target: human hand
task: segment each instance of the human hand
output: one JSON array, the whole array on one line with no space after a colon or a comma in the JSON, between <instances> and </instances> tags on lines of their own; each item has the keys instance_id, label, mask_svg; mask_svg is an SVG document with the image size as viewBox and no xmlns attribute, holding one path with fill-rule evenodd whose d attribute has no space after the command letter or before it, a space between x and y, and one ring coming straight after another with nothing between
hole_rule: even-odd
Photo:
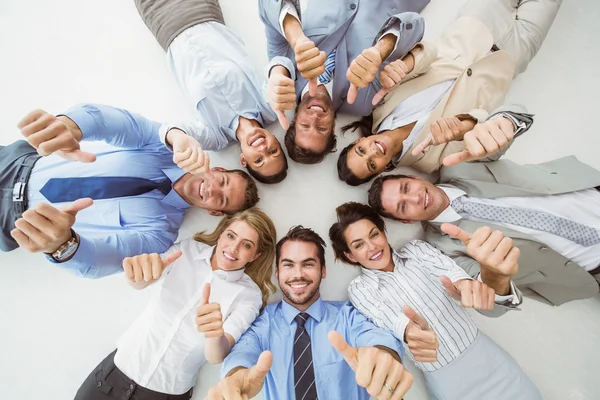
<instances>
[{"instance_id":1,"label":"human hand","mask_svg":"<svg viewBox=\"0 0 600 400\"><path fill-rule=\"evenodd\" d=\"M404 369L403 365L392 357L390 353L376 347L364 347L356 348L348 344L338 332L334 331L330 331L328 337L331 344L344 358L347 363L356 374L356 381L359 386L365 387L370 395L377 397L378 400L400 400L411 387L414 379L412 375Z\"/></svg>"},{"instance_id":2,"label":"human hand","mask_svg":"<svg viewBox=\"0 0 600 400\"><path fill-rule=\"evenodd\" d=\"M191 136L176 128L168 130L167 137L167 141L172 145L173 151L173 161L177 166L185 171L185 172L193 174L205 173L210 170L210 158L207 152L203 151L199 142Z\"/></svg>"},{"instance_id":3,"label":"human hand","mask_svg":"<svg viewBox=\"0 0 600 400\"><path fill-rule=\"evenodd\" d=\"M452 166L466 161L470 161L483 158L497 153L507 148L509 144L514 138L515 131L513 123L509 120L505 118L497 118L481 123L476 124L474 128L465 134L463 140L465 149L460 152L446 156L443 161L444 166Z\"/></svg>"},{"instance_id":4,"label":"human hand","mask_svg":"<svg viewBox=\"0 0 600 400\"><path fill-rule=\"evenodd\" d=\"M85 198L77 200L68 206L58 209L47 203L40 203L35 208L25 211L21 217L15 223L15 228L10 233L19 246L31 252L36 252L53 253L71 238L71 229L76 220L76 216L78 212L89 207L93 204L93 200L89 198Z\"/></svg>"},{"instance_id":5,"label":"human hand","mask_svg":"<svg viewBox=\"0 0 600 400\"><path fill-rule=\"evenodd\" d=\"M128 257L123 260L123 268L125 273L126 279L133 283L142 282L151 283L159 279L165 269L182 255L182 251L179 250L162 259L158 253L144 254L132 257Z\"/></svg>"},{"instance_id":6,"label":"human hand","mask_svg":"<svg viewBox=\"0 0 600 400\"><path fill-rule=\"evenodd\" d=\"M464 308L472 308L478 310L491 310L494 308L495 300L495 291L484 283L470 279L463 279L453 283L447 276L441 276L440 280L449 296L460 302Z\"/></svg>"},{"instance_id":7,"label":"human hand","mask_svg":"<svg viewBox=\"0 0 600 400\"><path fill-rule=\"evenodd\" d=\"M325 71L325 64L326 56L325 52L319 50L313 42L305 36L303 36L294 43L294 50L297 69L308 82L310 96L315 96L317 92L317 77Z\"/></svg>"},{"instance_id":8,"label":"human hand","mask_svg":"<svg viewBox=\"0 0 600 400\"><path fill-rule=\"evenodd\" d=\"M352 105L355 101L358 93L358 89L367 87L374 79L383 61L379 50L375 47L366 49L355 59L351 63L346 73L346 77L350 84L347 96L347 102Z\"/></svg>"},{"instance_id":9,"label":"human hand","mask_svg":"<svg viewBox=\"0 0 600 400\"><path fill-rule=\"evenodd\" d=\"M402 60L395 60L384 67L380 74L380 83L382 87L372 100L372 104L375 105L379 103L396 85L400 84L402 79L409 73L410 67Z\"/></svg>"},{"instance_id":10,"label":"human hand","mask_svg":"<svg viewBox=\"0 0 600 400\"><path fill-rule=\"evenodd\" d=\"M200 304L196 309L196 316L195 321L198 331L204 333L206 339L222 337L225 333L223 327L223 317L221 311L220 303L209 303L211 288L210 283L206 283L203 289L202 298Z\"/></svg>"},{"instance_id":11,"label":"human hand","mask_svg":"<svg viewBox=\"0 0 600 400\"><path fill-rule=\"evenodd\" d=\"M42 110L38 109L29 113L18 123L18 127L31 146L35 148L41 156L47 156L54 153L67 160L87 163L96 161L96 156L92 153L81 151L79 142L82 137L82 133L76 124L67 117L63 116L57 117Z\"/></svg>"},{"instance_id":12,"label":"human hand","mask_svg":"<svg viewBox=\"0 0 600 400\"><path fill-rule=\"evenodd\" d=\"M417 313L409 306L405 305L403 309L404 314L411 320L405 329L404 340L407 344L414 359L419 362L435 362L437 359L437 350L439 346L435 332L433 331L424 317Z\"/></svg>"},{"instance_id":13,"label":"human hand","mask_svg":"<svg viewBox=\"0 0 600 400\"><path fill-rule=\"evenodd\" d=\"M283 110L293 110L296 98L295 87L294 81L284 73L285 68L280 66L275 66L271 71L267 86L268 96L268 101L275 112L282 127L286 130L289 128L289 121Z\"/></svg>"},{"instance_id":14,"label":"human hand","mask_svg":"<svg viewBox=\"0 0 600 400\"><path fill-rule=\"evenodd\" d=\"M413 155L418 155L430 146L445 143L452 141L458 141L463 140L464 135L475 126L475 122L471 119L466 119L462 121L455 116L439 119L430 125L430 132L424 141L415 147L412 152Z\"/></svg>"},{"instance_id":15,"label":"human hand","mask_svg":"<svg viewBox=\"0 0 600 400\"><path fill-rule=\"evenodd\" d=\"M247 400L256 396L261 390L264 384L264 380L272 365L272 354L268 351L263 351L260 356L255 366L249 369L242 368L220 381L218 385L210 389L205 400Z\"/></svg>"}]
</instances>

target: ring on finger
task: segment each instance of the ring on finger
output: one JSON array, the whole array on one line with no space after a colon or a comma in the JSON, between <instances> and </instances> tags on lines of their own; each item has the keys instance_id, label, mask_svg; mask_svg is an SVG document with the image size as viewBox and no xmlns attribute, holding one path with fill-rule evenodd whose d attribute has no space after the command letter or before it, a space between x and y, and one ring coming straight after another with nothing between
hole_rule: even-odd
<instances>
[{"instance_id":1,"label":"ring on finger","mask_svg":"<svg viewBox=\"0 0 600 400\"><path fill-rule=\"evenodd\" d=\"M393 388L386 382L384 382L384 386L391 392L389 393L394 393L394 388Z\"/></svg>"}]
</instances>

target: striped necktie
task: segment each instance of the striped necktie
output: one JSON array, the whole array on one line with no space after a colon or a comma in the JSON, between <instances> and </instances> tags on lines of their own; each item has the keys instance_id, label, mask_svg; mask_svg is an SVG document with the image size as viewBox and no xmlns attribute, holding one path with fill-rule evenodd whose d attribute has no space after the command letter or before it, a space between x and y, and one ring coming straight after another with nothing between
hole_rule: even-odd
<instances>
[{"instance_id":1,"label":"striped necktie","mask_svg":"<svg viewBox=\"0 0 600 400\"><path fill-rule=\"evenodd\" d=\"M331 82L335 68L335 63L336 49L334 49L327 57L325 63L325 72L320 75L319 75L318 79L320 83L325 84Z\"/></svg>"},{"instance_id":2,"label":"striped necktie","mask_svg":"<svg viewBox=\"0 0 600 400\"><path fill-rule=\"evenodd\" d=\"M476 218L515 225L546 232L554 234L570 240L583 246L591 246L600 243L600 236L597 230L590 227L565 218L559 217L548 213L512 207L496 206L474 202L468 199L467 196L462 196L452 201L451 206L458 214L465 214Z\"/></svg>"},{"instance_id":3,"label":"striped necktie","mask_svg":"<svg viewBox=\"0 0 600 400\"><path fill-rule=\"evenodd\" d=\"M317 400L317 392L316 388L310 337L304 325L310 316L308 313L300 313L294 318L297 324L297 328L294 339L294 379L296 400Z\"/></svg>"},{"instance_id":4,"label":"striped necktie","mask_svg":"<svg viewBox=\"0 0 600 400\"><path fill-rule=\"evenodd\" d=\"M95 200L114 198L121 197L135 196L149 192L156 189L167 195L172 188L172 184L171 180L167 178L160 181L153 181L145 178L123 177L80 177L76 178L50 178L39 192L49 201L54 203L74 201L80 198L91 198Z\"/></svg>"}]
</instances>

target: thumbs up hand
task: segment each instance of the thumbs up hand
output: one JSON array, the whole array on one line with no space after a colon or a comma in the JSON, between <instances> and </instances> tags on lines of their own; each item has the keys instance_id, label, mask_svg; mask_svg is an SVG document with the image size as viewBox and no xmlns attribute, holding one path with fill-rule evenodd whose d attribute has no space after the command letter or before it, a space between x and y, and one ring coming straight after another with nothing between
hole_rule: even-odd
<instances>
[{"instance_id":1,"label":"thumbs up hand","mask_svg":"<svg viewBox=\"0 0 600 400\"><path fill-rule=\"evenodd\" d=\"M204 333L205 338L209 339L212 338L218 338L224 335L223 322L223 317L221 311L220 303L209 303L211 288L210 283L205 283L200 304L196 309L196 316L195 321L198 331Z\"/></svg>"},{"instance_id":2,"label":"thumbs up hand","mask_svg":"<svg viewBox=\"0 0 600 400\"><path fill-rule=\"evenodd\" d=\"M405 371L403 365L392 356L390 352L377 347L359 347L358 349L348 344L338 332L334 331L330 331L328 335L329 340L334 349L340 353L348 364L356 374L356 381L359 386L365 387L370 395L377 397L378 400L400 400L411 387L414 379L412 375L407 371Z\"/></svg>"},{"instance_id":3,"label":"thumbs up hand","mask_svg":"<svg viewBox=\"0 0 600 400\"><path fill-rule=\"evenodd\" d=\"M403 309L404 314L411 320L405 329L404 340L407 344L414 359L419 362L435 362L437 359L437 350L439 346L435 332L431 328L423 316L417 313L409 306L405 305Z\"/></svg>"},{"instance_id":4,"label":"thumbs up hand","mask_svg":"<svg viewBox=\"0 0 600 400\"><path fill-rule=\"evenodd\" d=\"M123 260L123 267L127 279L132 283L137 283L144 282L147 284L154 282L160 278L165 269L182 255L182 251L179 250L162 259L158 253L148 254L143 254L133 257L128 257Z\"/></svg>"}]
</instances>

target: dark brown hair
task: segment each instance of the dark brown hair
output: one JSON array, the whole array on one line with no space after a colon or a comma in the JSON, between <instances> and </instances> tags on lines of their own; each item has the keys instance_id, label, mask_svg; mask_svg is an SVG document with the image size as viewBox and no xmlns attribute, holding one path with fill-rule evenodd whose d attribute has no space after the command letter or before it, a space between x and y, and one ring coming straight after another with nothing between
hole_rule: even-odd
<instances>
[{"instance_id":1,"label":"dark brown hair","mask_svg":"<svg viewBox=\"0 0 600 400\"><path fill-rule=\"evenodd\" d=\"M227 170L228 173L232 173L236 174L240 176L246 181L246 185L244 203L241 209L233 211L221 211L225 214L232 215L240 211L244 211L256 205L260 199L258 193L258 189L254 181L247 173L243 171L238 169L232 170Z\"/></svg>"},{"instance_id":2,"label":"dark brown hair","mask_svg":"<svg viewBox=\"0 0 600 400\"><path fill-rule=\"evenodd\" d=\"M381 232L385 232L385 224L383 219L372 208L367 205L355 202L347 202L337 207L336 212L338 221L331 226L329 232L329 236L334 251L335 259L353 265L360 266L360 263L353 262L346 257L345 253L350 253L350 249L344 235L347 228L354 223L364 219L371 221Z\"/></svg>"},{"instance_id":3,"label":"dark brown hair","mask_svg":"<svg viewBox=\"0 0 600 400\"><path fill-rule=\"evenodd\" d=\"M371 175L365 178L359 178L349 169L347 162L348 153L353 147L355 143L351 143L343 149L340 153L337 164L338 177L341 180L352 186L357 186L367 182L373 178L376 174ZM348 131L354 131L359 130L359 137L367 137L373 135L372 131L373 115L371 114L344 126L341 129L343 135Z\"/></svg>"},{"instance_id":4,"label":"dark brown hair","mask_svg":"<svg viewBox=\"0 0 600 400\"><path fill-rule=\"evenodd\" d=\"M293 161L303 164L313 164L320 163L326 155L336 151L337 139L335 133L335 119L336 115L334 115L334 121L324 150L320 153L305 149L299 146L295 143L296 133L296 117L292 122L285 135L284 139L284 143L290 157ZM296 108L296 113L298 110L298 105Z\"/></svg>"},{"instance_id":5,"label":"dark brown hair","mask_svg":"<svg viewBox=\"0 0 600 400\"><path fill-rule=\"evenodd\" d=\"M281 149L281 155L283 156L284 164L283 169L279 172L273 175L269 176L263 175L258 172L254 170L250 167L250 163L247 164L246 168L248 171L248 173L258 181L265 184L273 184L278 183L284 180L287 176L288 165L286 156Z\"/></svg>"},{"instance_id":6,"label":"dark brown hair","mask_svg":"<svg viewBox=\"0 0 600 400\"><path fill-rule=\"evenodd\" d=\"M312 243L317 247L319 260L321 264L321 267L325 267L325 249L326 245L324 240L315 232L309 228L305 228L301 225L297 225L292 227L284 237L280 239L276 245L275 256L276 268L278 267L281 255L281 247L288 241L296 241Z\"/></svg>"},{"instance_id":7,"label":"dark brown hair","mask_svg":"<svg viewBox=\"0 0 600 400\"><path fill-rule=\"evenodd\" d=\"M389 218L395 220L399 220L391 214L385 211L381 200L381 196L383 185L386 181L404 178L412 178L408 176L401 174L390 174L388 175L380 176L375 179L368 191L368 202L370 206L379 214L384 217Z\"/></svg>"}]
</instances>

